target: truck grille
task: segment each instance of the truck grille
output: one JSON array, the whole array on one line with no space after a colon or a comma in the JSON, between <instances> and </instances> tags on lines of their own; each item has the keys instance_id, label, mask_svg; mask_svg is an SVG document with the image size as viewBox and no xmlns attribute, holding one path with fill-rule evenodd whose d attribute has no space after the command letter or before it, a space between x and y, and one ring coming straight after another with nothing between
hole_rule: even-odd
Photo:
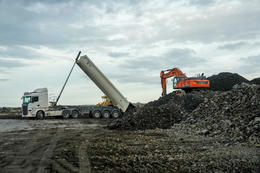
<instances>
[{"instance_id":1,"label":"truck grille","mask_svg":"<svg viewBox=\"0 0 260 173\"><path fill-rule=\"evenodd\" d=\"M26 104L27 105L22 105L22 109L23 115L27 115L28 113L28 105Z\"/></svg>"}]
</instances>

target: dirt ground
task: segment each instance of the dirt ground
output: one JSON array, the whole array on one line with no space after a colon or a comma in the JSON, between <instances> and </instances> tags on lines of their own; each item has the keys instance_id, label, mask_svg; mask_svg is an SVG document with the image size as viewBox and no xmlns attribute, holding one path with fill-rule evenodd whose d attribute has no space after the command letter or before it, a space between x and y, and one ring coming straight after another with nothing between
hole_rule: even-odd
<instances>
[{"instance_id":1,"label":"dirt ground","mask_svg":"<svg viewBox=\"0 0 260 173\"><path fill-rule=\"evenodd\" d=\"M85 119L71 119L67 120L59 119L35 120L25 119L0 119L0 172L260 172L259 165L260 147L258 146L240 143L236 144L230 143L224 138L215 138L203 135L186 126L176 125L169 129L159 129L140 131L113 131L105 128L107 121L103 119L99 120L83 118Z\"/></svg>"}]
</instances>

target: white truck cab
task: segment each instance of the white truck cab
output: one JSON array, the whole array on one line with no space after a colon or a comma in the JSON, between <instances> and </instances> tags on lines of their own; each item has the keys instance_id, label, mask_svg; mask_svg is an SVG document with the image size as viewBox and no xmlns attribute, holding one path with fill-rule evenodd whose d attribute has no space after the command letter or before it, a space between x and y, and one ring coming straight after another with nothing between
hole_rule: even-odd
<instances>
[{"instance_id":1,"label":"white truck cab","mask_svg":"<svg viewBox=\"0 0 260 173\"><path fill-rule=\"evenodd\" d=\"M22 117L36 117L40 119L44 118L47 114L49 114L48 92L47 88L40 88L35 90L32 92L24 92L24 94L22 98L23 101L22 106ZM62 114L59 112L54 112L60 114Z\"/></svg>"},{"instance_id":2,"label":"white truck cab","mask_svg":"<svg viewBox=\"0 0 260 173\"><path fill-rule=\"evenodd\" d=\"M23 99L22 108L22 117L36 117L37 112L40 110L44 110L48 109L48 92L47 88L41 88L37 89L32 92L24 92L24 94L22 98Z\"/></svg>"}]
</instances>

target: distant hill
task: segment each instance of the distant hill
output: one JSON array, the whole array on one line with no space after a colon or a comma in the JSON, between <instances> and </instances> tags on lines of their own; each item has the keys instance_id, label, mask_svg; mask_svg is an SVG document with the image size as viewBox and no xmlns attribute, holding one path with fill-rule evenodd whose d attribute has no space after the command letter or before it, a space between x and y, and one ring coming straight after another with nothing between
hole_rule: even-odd
<instances>
[{"instance_id":1,"label":"distant hill","mask_svg":"<svg viewBox=\"0 0 260 173\"><path fill-rule=\"evenodd\" d=\"M222 72L217 75L214 75L207 78L210 82L210 90L217 91L226 91L232 89L232 88L235 84L239 84L244 82L246 83L250 83L250 81L236 73L224 72Z\"/></svg>"}]
</instances>

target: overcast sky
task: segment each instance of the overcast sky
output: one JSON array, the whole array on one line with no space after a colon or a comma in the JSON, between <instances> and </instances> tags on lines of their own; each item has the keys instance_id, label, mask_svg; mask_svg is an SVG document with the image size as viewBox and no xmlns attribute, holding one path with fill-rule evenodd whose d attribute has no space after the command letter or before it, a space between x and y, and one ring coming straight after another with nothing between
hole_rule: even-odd
<instances>
[{"instance_id":1,"label":"overcast sky","mask_svg":"<svg viewBox=\"0 0 260 173\"><path fill-rule=\"evenodd\" d=\"M20 106L21 102L20 98L25 91L31 91L37 88L47 87L51 96L57 96L63 84L79 50L81 50L83 55L88 55L130 102L147 102L158 98L161 94L160 79L159 75L161 70L178 67L189 76L204 72L208 76L222 72L231 72L238 73L249 79L260 77L259 69L260 63L260 0L180 0L106 0L100 1L92 0L0 0L0 106ZM103 94L81 70L76 66L60 100L60 104L97 104ZM167 88L172 88L170 79Z\"/></svg>"}]
</instances>

